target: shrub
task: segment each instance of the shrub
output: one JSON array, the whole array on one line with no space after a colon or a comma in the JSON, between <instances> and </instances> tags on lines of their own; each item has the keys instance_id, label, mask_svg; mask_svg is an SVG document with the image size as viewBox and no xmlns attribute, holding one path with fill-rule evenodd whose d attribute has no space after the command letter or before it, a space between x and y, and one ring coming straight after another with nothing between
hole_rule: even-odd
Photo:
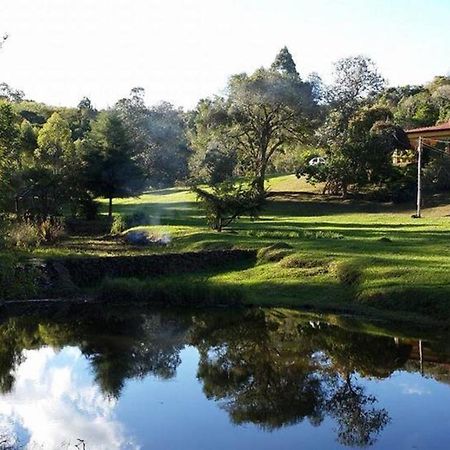
<instances>
[{"instance_id":1,"label":"shrub","mask_svg":"<svg viewBox=\"0 0 450 450\"><path fill-rule=\"evenodd\" d=\"M37 226L33 222L29 221L23 221L12 224L8 231L7 238L7 242L8 246L13 247L17 247L23 249L30 249L38 247L42 241L42 237Z\"/></svg>"},{"instance_id":2,"label":"shrub","mask_svg":"<svg viewBox=\"0 0 450 450\"><path fill-rule=\"evenodd\" d=\"M65 234L65 227L63 218L53 217L49 217L45 219L40 221L36 224L39 235L42 241L47 243L54 242L62 238Z\"/></svg>"},{"instance_id":3,"label":"shrub","mask_svg":"<svg viewBox=\"0 0 450 450\"><path fill-rule=\"evenodd\" d=\"M198 187L193 187L192 189L205 212L208 225L213 229L220 232L234 221L241 216L246 215L252 219L256 218L264 200L264 195L260 194L254 185L247 187L241 183L236 185L231 182L224 182L213 186L211 192L202 189Z\"/></svg>"},{"instance_id":4,"label":"shrub","mask_svg":"<svg viewBox=\"0 0 450 450\"><path fill-rule=\"evenodd\" d=\"M124 232L127 228L127 224L125 218L121 215L115 215L112 222L110 232L111 235L118 235Z\"/></svg>"}]
</instances>

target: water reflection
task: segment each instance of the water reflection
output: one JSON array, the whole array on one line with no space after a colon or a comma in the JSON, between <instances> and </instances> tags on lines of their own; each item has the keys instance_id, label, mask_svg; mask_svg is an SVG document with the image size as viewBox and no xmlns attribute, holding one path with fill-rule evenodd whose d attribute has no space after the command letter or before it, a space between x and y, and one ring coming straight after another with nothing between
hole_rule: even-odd
<instances>
[{"instance_id":1,"label":"water reflection","mask_svg":"<svg viewBox=\"0 0 450 450\"><path fill-rule=\"evenodd\" d=\"M253 433L275 434L306 422L309 430L321 428L341 446L364 447L375 445L385 429L397 426L387 407L381 403L366 380L384 380L400 370L416 374L420 372L442 382L448 382L450 371L446 349L439 343L372 335L317 321L296 313L273 310L253 310L230 313L161 311L130 314L123 311L94 311L76 319L50 315L46 318L10 318L0 325L0 425L6 434L17 436L21 442L37 443L47 448L74 448L78 438L85 440L87 449L116 449L139 448L147 438L145 430L133 435L132 413L117 415L129 395L126 388L148 380L179 380L195 390L194 383L200 383L204 397L224 411L232 423L222 434L245 425L255 426ZM196 377L176 374L181 364L195 364ZM206 407L199 404L191 411L181 411L180 414L196 414L200 422L206 418ZM141 412L149 417L155 413L148 393L149 409ZM420 384L416 387L406 386L410 391L420 392ZM298 440L308 432L299 428ZM186 348L196 349L188 355L183 356ZM183 448L195 448L188 441ZM169 396L160 403L174 401ZM175 431L179 425L172 422L171 426Z\"/></svg>"}]
</instances>

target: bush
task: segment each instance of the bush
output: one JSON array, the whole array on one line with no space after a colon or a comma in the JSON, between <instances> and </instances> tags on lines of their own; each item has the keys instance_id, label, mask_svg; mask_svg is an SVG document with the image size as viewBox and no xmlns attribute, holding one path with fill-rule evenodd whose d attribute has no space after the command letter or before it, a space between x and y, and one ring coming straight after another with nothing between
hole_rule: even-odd
<instances>
[{"instance_id":1,"label":"bush","mask_svg":"<svg viewBox=\"0 0 450 450\"><path fill-rule=\"evenodd\" d=\"M47 243L54 242L62 238L65 234L65 227L63 218L53 217L49 217L36 223L36 226L40 237L42 241Z\"/></svg>"},{"instance_id":2,"label":"bush","mask_svg":"<svg viewBox=\"0 0 450 450\"><path fill-rule=\"evenodd\" d=\"M138 226L147 225L151 222L150 218L147 213L143 211L139 211L129 215L122 215L120 214L114 215L110 231L111 235L117 235L122 233L128 229L133 228Z\"/></svg>"},{"instance_id":3,"label":"bush","mask_svg":"<svg viewBox=\"0 0 450 450\"><path fill-rule=\"evenodd\" d=\"M118 235L124 232L127 228L127 224L125 218L121 215L115 215L112 222L110 232L111 235Z\"/></svg>"},{"instance_id":4,"label":"bush","mask_svg":"<svg viewBox=\"0 0 450 450\"><path fill-rule=\"evenodd\" d=\"M23 222L18 222L11 225L8 231L7 238L7 245L10 247L17 247L23 249L30 249L38 247L42 241L42 237L37 226L33 222L29 221L21 221Z\"/></svg>"},{"instance_id":5,"label":"bush","mask_svg":"<svg viewBox=\"0 0 450 450\"><path fill-rule=\"evenodd\" d=\"M264 199L264 195L260 194L254 184L249 187L245 186L241 183L236 185L231 182L223 182L212 187L211 192L197 187L192 188L193 192L197 195L197 199L205 212L208 225L213 229L220 232L241 216L245 215L253 219L257 218L259 210L262 206Z\"/></svg>"},{"instance_id":6,"label":"bush","mask_svg":"<svg viewBox=\"0 0 450 450\"><path fill-rule=\"evenodd\" d=\"M104 235L109 233L111 229L112 221L113 220L106 216L100 216L95 220L87 220L76 218L68 218L65 223L68 229L71 234L80 235Z\"/></svg>"}]
</instances>

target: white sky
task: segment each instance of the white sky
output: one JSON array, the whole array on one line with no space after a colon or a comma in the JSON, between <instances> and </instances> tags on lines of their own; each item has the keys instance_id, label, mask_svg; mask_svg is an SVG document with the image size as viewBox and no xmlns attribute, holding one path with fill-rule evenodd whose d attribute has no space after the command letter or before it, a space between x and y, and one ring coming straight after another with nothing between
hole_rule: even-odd
<instances>
[{"instance_id":1,"label":"white sky","mask_svg":"<svg viewBox=\"0 0 450 450\"><path fill-rule=\"evenodd\" d=\"M372 57L391 84L423 83L435 75L450 73L450 37L448 21L450 17L450 0L153 0L0 0L0 35L6 32L11 36L0 53L0 80L25 91L27 97L57 105L75 106L84 95L89 96L97 108L113 104L119 98L127 95L132 87L141 86L146 89L148 104L164 100L189 108L194 106L199 99L220 92L231 74L269 65L281 47L287 44L302 76L315 71L328 80L333 62L341 57L362 53Z\"/></svg>"}]
</instances>

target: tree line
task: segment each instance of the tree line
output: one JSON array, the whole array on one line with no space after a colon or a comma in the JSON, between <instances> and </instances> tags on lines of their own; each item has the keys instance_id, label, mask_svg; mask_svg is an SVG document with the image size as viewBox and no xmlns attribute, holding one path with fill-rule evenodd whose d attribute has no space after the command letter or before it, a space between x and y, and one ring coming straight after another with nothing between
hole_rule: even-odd
<instances>
[{"instance_id":1,"label":"tree line","mask_svg":"<svg viewBox=\"0 0 450 450\"><path fill-rule=\"evenodd\" d=\"M243 195L242 185L237 191L255 205L255 196L264 197L265 181L268 173L296 173L314 183L323 183L325 193L345 196L355 192L372 192L384 199L405 199L412 193L415 159L403 129L432 125L450 120L450 76L437 76L428 85L388 87L373 61L363 56L344 58L335 64L334 82L326 86L316 73L306 77L300 74L289 50L285 47L278 54L270 67L231 76L224 94L201 100L193 110L185 111L166 102L151 106L145 105L143 88L133 88L129 96L116 102L112 108L97 111L89 98L83 98L76 108L55 107L25 99L24 93L4 83L0 84L0 204L2 211L13 212L21 216L45 217L63 214L91 218L97 214L95 198L100 196L109 199L109 216L113 211L113 198L138 195L146 189L172 186L177 183L194 184L206 183L214 188L208 191L214 198L230 197L230 180L244 176L253 195ZM450 165L444 157L425 155L425 178L432 189L450 188ZM400 167L393 164L393 152L410 155L409 164ZM315 156L318 164L310 163Z\"/></svg>"}]
</instances>

